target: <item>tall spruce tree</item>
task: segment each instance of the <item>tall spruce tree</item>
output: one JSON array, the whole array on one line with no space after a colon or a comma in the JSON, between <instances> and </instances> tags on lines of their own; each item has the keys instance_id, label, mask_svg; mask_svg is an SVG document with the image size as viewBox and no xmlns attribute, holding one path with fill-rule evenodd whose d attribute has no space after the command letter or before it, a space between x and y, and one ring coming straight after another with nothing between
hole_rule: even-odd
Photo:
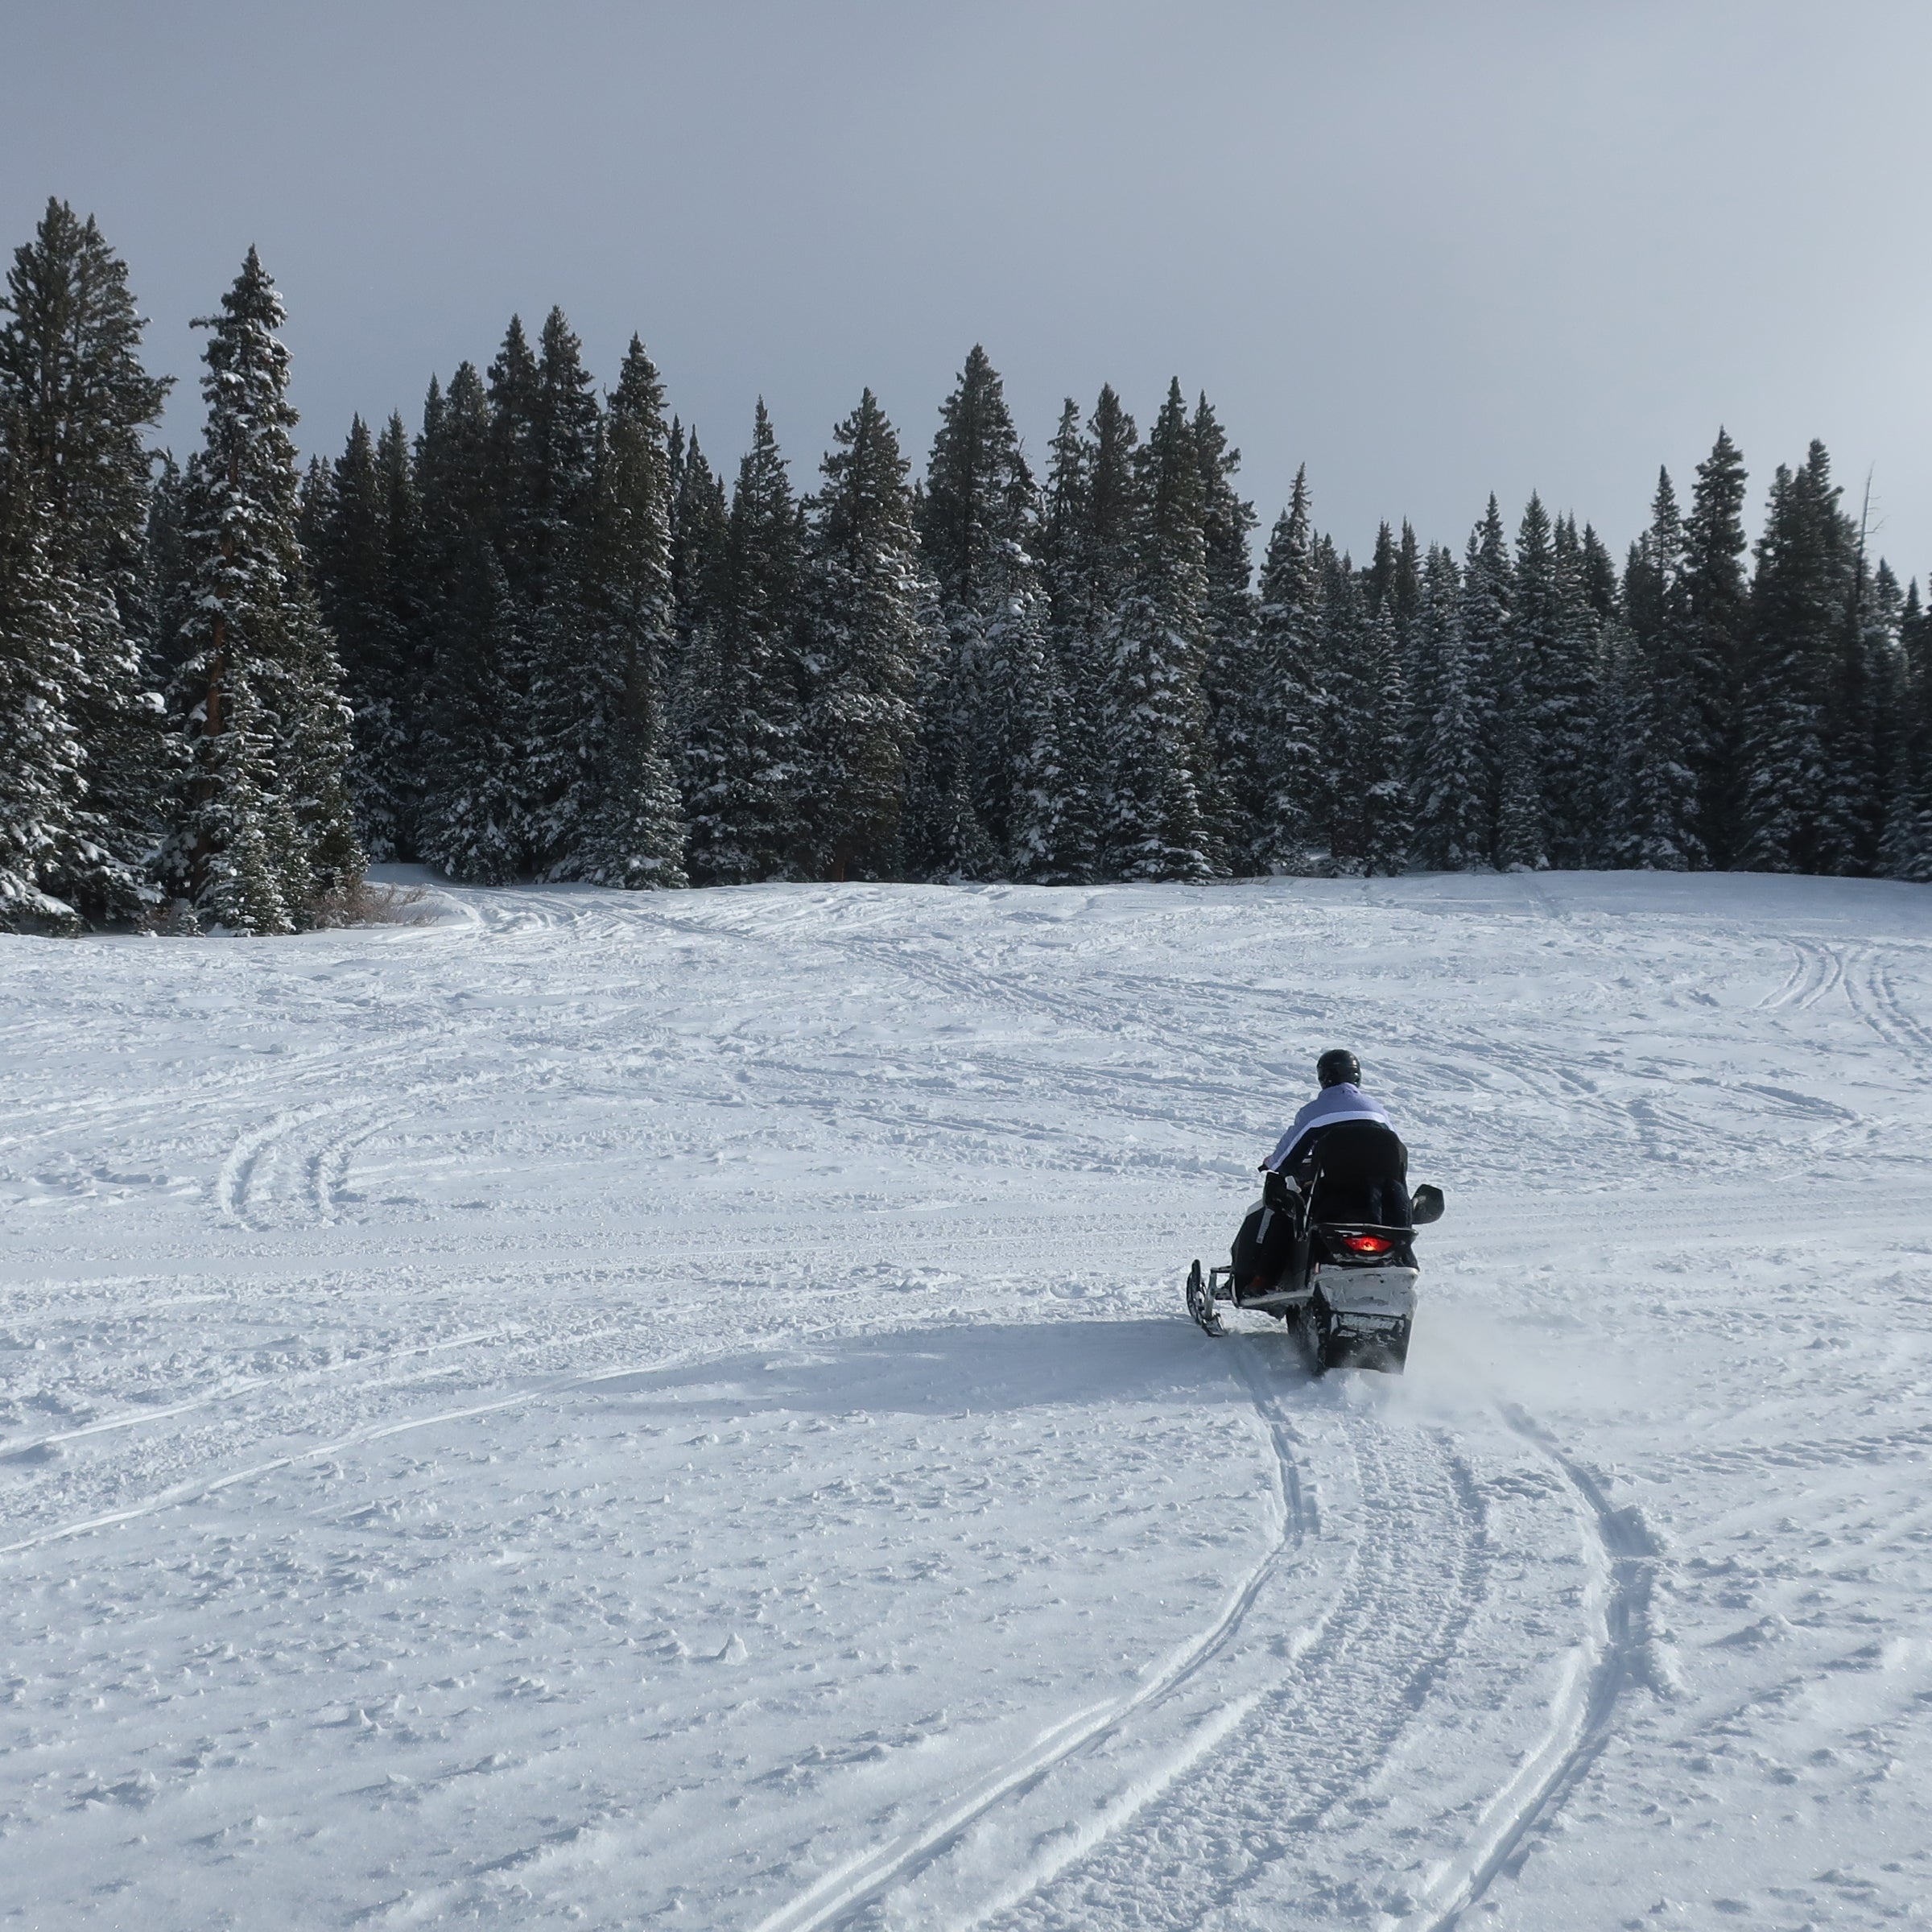
<instances>
[{"instance_id":1,"label":"tall spruce tree","mask_svg":"<svg viewBox=\"0 0 1932 1932\"><path fill-rule=\"evenodd\" d=\"M1603 815L1611 821L1608 855L1617 863L1652 870L1695 869L1706 861L1699 771L1705 749L1695 636L1690 606L1690 570L1686 539L1668 470L1660 470L1649 527L1631 549L1624 580L1629 658L1624 667L1620 736L1622 741L1615 809Z\"/></svg>"},{"instance_id":2,"label":"tall spruce tree","mask_svg":"<svg viewBox=\"0 0 1932 1932\"><path fill-rule=\"evenodd\" d=\"M1453 557L1445 546L1431 546L1424 567L1414 659L1424 669L1430 695L1428 712L1418 732L1411 790L1414 803L1413 847L1417 862L1427 869L1467 872L1488 865L1492 848L1486 779L1476 728L1476 708L1461 630L1459 576Z\"/></svg>"},{"instance_id":3,"label":"tall spruce tree","mask_svg":"<svg viewBox=\"0 0 1932 1932\"><path fill-rule=\"evenodd\" d=\"M1476 734L1484 775L1485 802L1483 816L1496 836L1491 856L1501 865L1513 862L1502 859L1502 815L1506 774L1513 771L1520 811L1525 772L1514 701L1517 683L1513 646L1514 573L1497 499L1491 494L1483 518L1471 532L1462 570L1459 621Z\"/></svg>"},{"instance_id":4,"label":"tall spruce tree","mask_svg":"<svg viewBox=\"0 0 1932 1932\"><path fill-rule=\"evenodd\" d=\"M473 365L465 361L456 370L445 394L432 380L417 445L415 473L420 507L421 597L427 654L419 753L423 776L416 833L417 848L427 862L466 884L502 884L516 877L522 861L520 780L520 682L527 659L524 611L510 588L495 546L497 448L485 382Z\"/></svg>"},{"instance_id":5,"label":"tall spruce tree","mask_svg":"<svg viewBox=\"0 0 1932 1932\"><path fill-rule=\"evenodd\" d=\"M1739 781L1743 724L1741 704L1748 613L1744 561L1748 546L1742 521L1747 483L1743 459L1726 431L1720 428L1709 457L1699 467L1684 530L1683 586L1689 679L1695 706L1696 735L1687 749L1696 775L1698 840L1710 865L1725 868L1735 862L1739 848L1742 802Z\"/></svg>"},{"instance_id":6,"label":"tall spruce tree","mask_svg":"<svg viewBox=\"0 0 1932 1932\"><path fill-rule=\"evenodd\" d=\"M1932 621L1928 621L1916 579L1909 584L1901 606L1898 625L1898 720L1886 824L1881 844L1881 869L1888 877L1922 883L1932 882Z\"/></svg>"},{"instance_id":7,"label":"tall spruce tree","mask_svg":"<svg viewBox=\"0 0 1932 1932\"><path fill-rule=\"evenodd\" d=\"M128 288L126 266L105 243L93 217L80 221L68 204L51 198L32 241L15 251L0 307L0 413L15 469L10 487L39 504L38 538L15 539L41 555L35 573L51 573L55 604L71 608L75 659L56 698L79 757L78 781L53 844L40 858L40 884L89 919L121 921L142 917L158 900L151 865L159 838L165 778L159 702L154 691L146 568L151 463L143 435L157 420L171 382L148 376L140 361L141 322ZM23 609L43 606L50 586L19 588Z\"/></svg>"},{"instance_id":8,"label":"tall spruce tree","mask_svg":"<svg viewBox=\"0 0 1932 1932\"><path fill-rule=\"evenodd\" d=\"M1241 497L1234 485L1241 460L1203 393L1198 399L1191 427L1199 470L1205 589L1202 612L1206 638L1201 683L1208 712L1214 780L1205 803L1213 840L1233 870L1251 872L1256 832L1263 814L1265 755L1257 734L1253 695L1256 617L1249 541L1257 521L1253 506Z\"/></svg>"},{"instance_id":9,"label":"tall spruce tree","mask_svg":"<svg viewBox=\"0 0 1932 1932\"><path fill-rule=\"evenodd\" d=\"M287 402L288 356L275 332L286 317L281 300L252 248L218 315L197 324L210 329L203 388L208 410L204 446L190 461L185 481L182 543L193 589L172 708L186 743L182 795L168 857L174 877L197 913L217 926L246 934L284 931L312 923L327 899L353 886L364 868L346 789L351 729L333 644L315 600L296 534L298 475L291 436L296 414Z\"/></svg>"},{"instance_id":10,"label":"tall spruce tree","mask_svg":"<svg viewBox=\"0 0 1932 1932\"><path fill-rule=\"evenodd\" d=\"M307 543L322 610L338 645L346 698L354 720L349 790L364 849L376 861L394 860L402 848L409 776L408 712L415 703L410 640L399 612L397 560L391 550L390 493L372 436L359 415L324 486L304 496L315 507L315 533Z\"/></svg>"},{"instance_id":11,"label":"tall spruce tree","mask_svg":"<svg viewBox=\"0 0 1932 1932\"><path fill-rule=\"evenodd\" d=\"M931 590L921 570L907 466L894 428L868 388L856 409L834 429L834 448L823 459L821 489L809 502L802 600L807 686L808 774L811 785L809 871L836 881L898 877L903 863L902 835L919 720L914 704L926 674Z\"/></svg>"},{"instance_id":12,"label":"tall spruce tree","mask_svg":"<svg viewBox=\"0 0 1932 1932\"><path fill-rule=\"evenodd\" d=\"M1056 692L1055 734L1060 766L1057 880L1074 883L1096 877L1100 861L1099 816L1107 764L1100 726L1104 673L1089 617L1089 561L1092 535L1088 451L1079 407L1069 398L1064 402L1051 445L1038 539L1048 606L1048 632L1054 657Z\"/></svg>"},{"instance_id":13,"label":"tall spruce tree","mask_svg":"<svg viewBox=\"0 0 1932 1932\"><path fill-rule=\"evenodd\" d=\"M584 554L594 504L601 436L600 414L593 380L584 365L580 344L559 308L551 308L541 332L530 392L530 423L523 464L512 473L504 506L503 561L526 614L530 650L523 733L522 841L528 864L548 877L572 868L572 856L588 834L584 816L606 791L588 742L607 734L610 711L589 692L592 623L584 601Z\"/></svg>"},{"instance_id":14,"label":"tall spruce tree","mask_svg":"<svg viewBox=\"0 0 1932 1932\"><path fill-rule=\"evenodd\" d=\"M805 843L799 786L805 764L797 625L800 535L797 506L762 399L756 410L753 446L741 462L733 494L716 611L693 646L683 775L692 878L700 883L738 884L792 875Z\"/></svg>"},{"instance_id":15,"label":"tall spruce tree","mask_svg":"<svg viewBox=\"0 0 1932 1932\"><path fill-rule=\"evenodd\" d=\"M1499 807L1499 834L1506 833L1510 841L1507 852L1499 851L1499 864L1538 868L1550 863L1551 847L1550 803L1555 777L1549 766L1549 743L1557 707L1555 663L1560 609L1552 525L1538 494L1533 493L1519 526L1514 560L1512 619L1506 649L1507 671L1497 681L1498 702L1505 730L1506 810ZM1516 764L1526 759L1532 774L1525 788Z\"/></svg>"},{"instance_id":16,"label":"tall spruce tree","mask_svg":"<svg viewBox=\"0 0 1932 1932\"><path fill-rule=\"evenodd\" d=\"M1830 781L1830 711L1856 563L1856 535L1841 510L1824 446L1814 441L1801 469L1779 467L1774 476L1751 591L1744 704L1740 859L1748 869L1781 872L1818 871L1827 848L1823 807Z\"/></svg>"},{"instance_id":17,"label":"tall spruce tree","mask_svg":"<svg viewBox=\"0 0 1932 1932\"><path fill-rule=\"evenodd\" d=\"M1347 829L1337 844L1345 850L1348 869L1367 876L1393 876L1407 869L1413 827L1408 782L1407 705L1397 623L1397 601L1392 582L1381 598L1366 609L1355 632L1356 655L1338 678L1349 718L1344 739L1348 753L1337 822Z\"/></svg>"},{"instance_id":18,"label":"tall spruce tree","mask_svg":"<svg viewBox=\"0 0 1932 1932\"><path fill-rule=\"evenodd\" d=\"M1111 772L1103 830L1110 871L1129 880L1199 880L1220 869L1220 858L1206 806L1212 781L1209 723L1203 682L1208 638L1205 615L1208 595L1201 468L1186 406L1175 380L1149 438L1141 469L1142 510L1133 576L1109 626L1106 716Z\"/></svg>"},{"instance_id":19,"label":"tall spruce tree","mask_svg":"<svg viewBox=\"0 0 1932 1932\"><path fill-rule=\"evenodd\" d=\"M1601 844L1601 799L1604 762L1596 736L1603 663L1602 621L1591 595L1587 554L1573 517L1558 518L1552 534L1555 621L1542 663L1541 700L1537 713L1539 764L1547 850L1553 865L1574 869L1591 864Z\"/></svg>"},{"instance_id":20,"label":"tall spruce tree","mask_svg":"<svg viewBox=\"0 0 1932 1932\"><path fill-rule=\"evenodd\" d=\"M1327 701L1321 655L1323 585L1316 557L1305 466L1297 470L1289 507L1278 517L1272 531L1261 573L1250 700L1256 719L1260 805L1245 869L1263 873L1305 874L1315 869L1323 844L1326 753L1324 724Z\"/></svg>"},{"instance_id":21,"label":"tall spruce tree","mask_svg":"<svg viewBox=\"0 0 1932 1932\"><path fill-rule=\"evenodd\" d=\"M977 836L959 815L955 795L963 791L993 856L994 875L1034 880L1054 876L1059 864L1060 720L1047 594L1039 572L1037 494L998 378L982 347L976 345L941 412L917 513L923 557L936 586L945 643L933 671L920 756L923 771L919 806L921 861L935 877L968 877L960 840L977 851Z\"/></svg>"},{"instance_id":22,"label":"tall spruce tree","mask_svg":"<svg viewBox=\"0 0 1932 1932\"><path fill-rule=\"evenodd\" d=\"M597 452L593 489L580 547L572 637L581 649L564 686L571 695L554 733L558 758L566 763L555 798L551 875L630 889L683 886L685 830L667 725L663 690L676 640L671 572L671 477L662 381L640 340L633 336L610 402Z\"/></svg>"},{"instance_id":23,"label":"tall spruce tree","mask_svg":"<svg viewBox=\"0 0 1932 1932\"><path fill-rule=\"evenodd\" d=\"M49 562L46 513L14 419L0 416L0 930L77 931L80 921L72 905L45 890L71 846L85 790L85 754L69 706L80 674L80 622L75 585Z\"/></svg>"}]
</instances>

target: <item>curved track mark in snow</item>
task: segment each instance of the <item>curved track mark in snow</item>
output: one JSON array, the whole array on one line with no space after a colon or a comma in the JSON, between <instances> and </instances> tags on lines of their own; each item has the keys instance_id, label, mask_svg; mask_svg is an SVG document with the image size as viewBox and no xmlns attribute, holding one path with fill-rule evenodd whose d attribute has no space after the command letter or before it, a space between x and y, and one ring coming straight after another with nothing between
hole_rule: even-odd
<instances>
[{"instance_id":1,"label":"curved track mark in snow","mask_svg":"<svg viewBox=\"0 0 1932 1932\"><path fill-rule=\"evenodd\" d=\"M1146 1814L1145 1824L1130 1837L1120 1832L1034 1884L1022 1898L1002 1900L991 1922L1002 1926L1065 1932L1098 1924L1191 1928L1231 1908L1271 1913L1279 1901L1249 1896L1274 1879L1285 1860L1319 1848L1323 1829L1377 1777L1458 1649L1482 1589L1485 1547L1480 1498L1471 1472L1434 1432L1415 1431L1402 1442L1381 1421L1338 1413L1359 1472L1364 1513L1361 1535L1340 1589L1312 1624L1283 1676L1245 1704L1220 1747L1125 1814ZM1309 1883L1336 1892L1350 1881L1310 1876ZM1264 1413L1274 1413L1276 1395L1263 1389Z\"/></svg>"},{"instance_id":2,"label":"curved track mark in snow","mask_svg":"<svg viewBox=\"0 0 1932 1932\"><path fill-rule=\"evenodd\" d=\"M1507 1406L1501 1412L1509 1426L1550 1459L1585 1508L1600 1548L1608 1587L1589 1641L1596 1653L1588 1670L1574 1672L1544 1739L1492 1805L1468 1844L1435 1876L1424 1909L1404 1922L1403 1932L1453 1932L1496 1879L1516 1861L1532 1833L1567 1800L1608 1741L1618 1704L1629 1686L1649 1677L1644 1659L1654 1546L1637 1511L1612 1508L1598 1481L1525 1412Z\"/></svg>"},{"instance_id":3,"label":"curved track mark in snow","mask_svg":"<svg viewBox=\"0 0 1932 1932\"><path fill-rule=\"evenodd\" d=\"M395 1348L357 1356L320 1368L231 1382L183 1402L111 1414L69 1429L14 1442L0 1441L0 1462L18 1458L39 1449L192 1413L266 1388L284 1390L333 1377L351 1369L379 1367L399 1360L443 1352L497 1340L518 1332L514 1327L497 1327L425 1343L410 1344Z\"/></svg>"},{"instance_id":4,"label":"curved track mark in snow","mask_svg":"<svg viewBox=\"0 0 1932 1932\"><path fill-rule=\"evenodd\" d=\"M746 1339L740 1335L725 1348L690 1350L644 1362L632 1362L555 1377L506 1395L365 1427L308 1449L296 1450L217 1476L181 1482L125 1508L49 1529L0 1547L0 1558L19 1554L202 1500L262 1476L322 1460L345 1451L439 1425L493 1414L540 1401L593 1388L610 1381L721 1360L743 1352ZM791 1344L852 1332L850 1324L787 1327L760 1345Z\"/></svg>"},{"instance_id":5,"label":"curved track mark in snow","mask_svg":"<svg viewBox=\"0 0 1932 1932\"><path fill-rule=\"evenodd\" d=\"M808 1891L758 1922L751 1932L816 1932L852 1923L881 1895L943 1857L972 1827L1003 1801L1030 1789L1056 1765L1119 1731L1133 1715L1179 1689L1234 1641L1249 1613L1288 1553L1317 1526L1313 1507L1303 1494L1288 1431L1274 1415L1245 1356L1240 1364L1267 1428L1274 1459L1269 1487L1274 1521L1271 1542L1208 1626L1170 1652L1130 1693L1075 1714L1040 1735L1027 1750L987 1776L922 1828L857 1855L829 1872ZM1253 1700L1242 1700L1195 1737L1182 1762L1170 1768L1168 1778L1184 1770L1245 1719ZM1105 1821L1112 1830L1143 1806L1144 1799ZM1090 1847L1080 1843L1068 1848L1063 1864Z\"/></svg>"}]
</instances>

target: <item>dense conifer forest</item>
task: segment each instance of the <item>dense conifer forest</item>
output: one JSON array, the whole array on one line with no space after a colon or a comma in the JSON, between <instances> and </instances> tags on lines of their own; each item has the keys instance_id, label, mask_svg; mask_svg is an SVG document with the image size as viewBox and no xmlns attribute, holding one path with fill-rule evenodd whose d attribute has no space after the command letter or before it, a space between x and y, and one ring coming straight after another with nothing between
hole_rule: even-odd
<instances>
[{"instance_id":1,"label":"dense conifer forest","mask_svg":"<svg viewBox=\"0 0 1932 1932\"><path fill-rule=\"evenodd\" d=\"M419 425L352 423L340 456L298 465L279 297L253 250L205 328L204 443L181 465L149 448L169 386L145 372L126 270L89 219L56 200L14 260L0 306L0 927L64 931L104 924L272 934L352 916L369 862L418 859L464 882L568 878L630 889L792 880L1091 881L1519 868L1745 869L1932 881L1932 618L1868 543L1818 444L1774 473L1753 543L1744 456L1721 431L1683 500L1661 473L1644 532L1619 564L1591 526L1532 499L1511 522L1493 497L1459 551L1388 524L1359 563L1320 531L1305 475L1261 542L1228 432L1209 402L1171 385L1142 429L1111 387L1064 408L1041 468L1029 461L987 354L972 349L919 470L869 390L836 427L815 477L795 480L762 402L736 465L714 463L676 417L641 341L601 393L561 311L531 336L514 317L493 359L430 381Z\"/></svg>"}]
</instances>

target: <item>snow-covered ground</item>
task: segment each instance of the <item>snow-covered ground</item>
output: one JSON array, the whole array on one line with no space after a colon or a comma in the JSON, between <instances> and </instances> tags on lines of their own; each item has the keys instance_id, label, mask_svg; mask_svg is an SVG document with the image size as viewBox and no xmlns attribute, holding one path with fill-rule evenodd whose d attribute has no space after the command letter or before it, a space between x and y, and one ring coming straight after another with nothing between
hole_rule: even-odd
<instances>
[{"instance_id":1,"label":"snow-covered ground","mask_svg":"<svg viewBox=\"0 0 1932 1932\"><path fill-rule=\"evenodd\" d=\"M1885 884L1619 875L1078 890L780 888L634 898L580 890L447 894L440 924L262 942L0 941L0 1927L391 1927L479 1922L805 1932L830 1927L1852 1927L1932 1924L1932 892ZM1270 1324L1212 1342L1182 1314L1186 1262L1218 1255L1319 1049L1352 1044L1450 1211L1422 1239L1426 1297L1407 1377L1309 1376Z\"/></svg>"}]
</instances>

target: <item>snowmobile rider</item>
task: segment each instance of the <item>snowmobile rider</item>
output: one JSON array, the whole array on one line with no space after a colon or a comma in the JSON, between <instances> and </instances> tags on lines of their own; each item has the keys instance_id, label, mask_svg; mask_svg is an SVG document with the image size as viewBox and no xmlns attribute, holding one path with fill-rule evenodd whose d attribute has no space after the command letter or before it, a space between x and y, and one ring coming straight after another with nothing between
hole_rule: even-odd
<instances>
[{"instance_id":1,"label":"snowmobile rider","mask_svg":"<svg viewBox=\"0 0 1932 1932\"><path fill-rule=\"evenodd\" d=\"M1321 1092L1302 1109L1261 1167L1270 1176L1278 1175L1291 1193L1305 1194L1319 1175L1323 1184L1323 1208L1341 1217L1398 1227L1410 1225L1410 1201L1406 1180L1407 1153L1381 1103L1361 1092L1360 1064L1352 1052L1338 1047L1322 1053L1315 1067Z\"/></svg>"},{"instance_id":2,"label":"snowmobile rider","mask_svg":"<svg viewBox=\"0 0 1932 1932\"><path fill-rule=\"evenodd\" d=\"M1322 1091L1299 1113L1263 1165L1263 1200L1249 1214L1235 1241L1232 1257L1236 1301L1274 1292L1286 1274L1302 1268L1311 1218L1408 1229L1414 1223L1406 1176L1407 1153L1381 1103L1360 1091L1360 1066L1352 1052L1335 1048L1322 1054L1315 1068Z\"/></svg>"}]
</instances>

